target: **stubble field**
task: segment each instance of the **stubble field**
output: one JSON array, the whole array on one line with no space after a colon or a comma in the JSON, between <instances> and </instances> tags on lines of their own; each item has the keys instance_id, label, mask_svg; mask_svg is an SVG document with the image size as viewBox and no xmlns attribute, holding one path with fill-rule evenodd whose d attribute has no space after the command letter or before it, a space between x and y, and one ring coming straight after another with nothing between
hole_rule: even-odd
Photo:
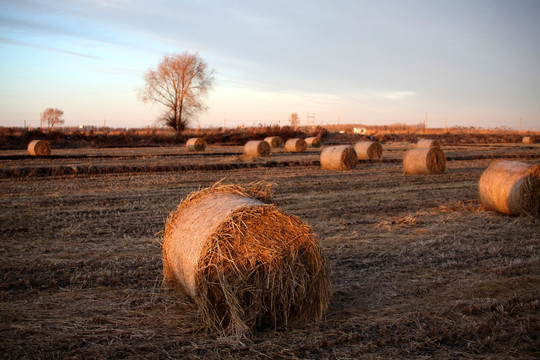
<instances>
[{"instance_id":1,"label":"stubble field","mask_svg":"<svg viewBox=\"0 0 540 360\"><path fill-rule=\"evenodd\" d=\"M170 358L243 359L471 358L532 359L540 357L540 219L507 216L481 209L476 188L481 174L496 157L538 163L540 156L539 145L464 146L443 148L449 161L445 175L404 175L400 160L408 144L385 144L384 162L361 162L354 171L325 171L318 166L318 148L303 154L287 154L279 150L266 159L248 159L241 154L241 148L210 146L204 154L189 154L182 148L155 148L60 151L50 158L30 159L23 152L5 151L0 154L0 352L5 359L102 358L159 359ZM238 341L217 337L202 328L194 304L162 284L161 237L167 215L191 192L219 181L243 185L262 180L274 184L275 204L313 227L329 260L333 293L328 310L322 321L295 328L257 331L250 340Z\"/></svg>"}]
</instances>

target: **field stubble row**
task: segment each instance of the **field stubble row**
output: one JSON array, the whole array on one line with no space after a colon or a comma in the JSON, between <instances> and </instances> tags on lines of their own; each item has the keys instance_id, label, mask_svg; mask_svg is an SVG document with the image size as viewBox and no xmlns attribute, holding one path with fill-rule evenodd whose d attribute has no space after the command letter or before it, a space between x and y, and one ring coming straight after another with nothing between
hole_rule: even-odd
<instances>
[{"instance_id":1,"label":"field stubble row","mask_svg":"<svg viewBox=\"0 0 540 360\"><path fill-rule=\"evenodd\" d=\"M329 172L316 167L257 168L232 170L33 177L0 180L0 228L2 261L0 265L0 350L8 358L102 357L133 358L264 358L291 359L426 357L453 358L463 356L478 358L536 358L539 354L540 237L538 219L506 216L482 210L477 197L477 181L491 159L449 161L447 174L428 176L404 175L399 163L366 164L348 172ZM201 329L192 303L161 285L161 234L167 216L188 193L221 180L241 184L262 180L275 184L275 204L313 226L329 259L334 293L323 322L286 330L257 332L251 342L237 342L215 337Z\"/></svg>"}]
</instances>

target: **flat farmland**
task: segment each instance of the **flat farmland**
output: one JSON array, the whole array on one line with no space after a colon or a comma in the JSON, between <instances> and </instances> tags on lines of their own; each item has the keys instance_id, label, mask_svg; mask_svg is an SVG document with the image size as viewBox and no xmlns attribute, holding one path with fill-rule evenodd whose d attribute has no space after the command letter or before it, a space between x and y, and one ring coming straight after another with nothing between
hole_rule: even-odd
<instances>
[{"instance_id":1,"label":"flat farmland","mask_svg":"<svg viewBox=\"0 0 540 360\"><path fill-rule=\"evenodd\" d=\"M448 159L445 175L404 175L401 160L408 143L384 143L383 161L360 162L354 171L325 171L318 166L320 148L296 155L274 150L269 158L256 159L244 157L241 147L209 146L204 153L187 153L184 147L53 150L53 156L32 159L22 151L1 151L0 161L0 354L7 359L121 358L138 359L328 359L423 358L533 359L540 358L540 218L507 216L483 210L478 199L477 183L483 171L497 158L539 163L540 145L507 144L442 147ZM202 327L195 306L187 299L162 284L161 238L166 218L189 193L220 181L243 185L259 180L274 183L274 204L313 227L329 260L333 294L323 321L286 329L257 331L252 338L241 341L217 337Z\"/></svg>"}]
</instances>

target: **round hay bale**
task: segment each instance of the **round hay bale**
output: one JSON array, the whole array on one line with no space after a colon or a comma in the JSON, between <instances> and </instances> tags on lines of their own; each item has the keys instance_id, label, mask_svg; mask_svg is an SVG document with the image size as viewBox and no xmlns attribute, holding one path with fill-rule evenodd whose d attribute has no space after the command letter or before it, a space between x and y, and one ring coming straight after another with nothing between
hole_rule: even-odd
<instances>
[{"instance_id":1,"label":"round hay bale","mask_svg":"<svg viewBox=\"0 0 540 360\"><path fill-rule=\"evenodd\" d=\"M285 144L285 150L288 152L305 152L307 149L307 144L305 140L298 138L290 138Z\"/></svg>"},{"instance_id":2,"label":"round hay bale","mask_svg":"<svg viewBox=\"0 0 540 360\"><path fill-rule=\"evenodd\" d=\"M186 142L186 146L188 150L188 151L193 152L200 151L204 151L206 148L207 143L204 139L200 138L191 138Z\"/></svg>"},{"instance_id":3,"label":"round hay bale","mask_svg":"<svg viewBox=\"0 0 540 360\"><path fill-rule=\"evenodd\" d=\"M440 174L445 172L446 168L446 159L443 151L438 147L433 147L429 148L412 148L406 151L403 158L403 166L405 174Z\"/></svg>"},{"instance_id":4,"label":"round hay bale","mask_svg":"<svg viewBox=\"0 0 540 360\"><path fill-rule=\"evenodd\" d=\"M482 205L487 210L493 210L510 215L523 215L540 216L540 165L531 165L517 161L499 160L491 163L481 176L478 186L479 195Z\"/></svg>"},{"instance_id":5,"label":"round hay bale","mask_svg":"<svg viewBox=\"0 0 540 360\"><path fill-rule=\"evenodd\" d=\"M308 147L314 148L318 148L321 146L320 141L321 140L317 137L307 137L305 140L307 144Z\"/></svg>"},{"instance_id":6,"label":"round hay bale","mask_svg":"<svg viewBox=\"0 0 540 360\"><path fill-rule=\"evenodd\" d=\"M350 170L356 168L357 160L357 156L355 151L353 147L348 145L337 145L339 146L328 147L323 149L321 153L320 160L321 165L323 169L332 170Z\"/></svg>"},{"instance_id":7,"label":"round hay bale","mask_svg":"<svg viewBox=\"0 0 540 360\"><path fill-rule=\"evenodd\" d=\"M267 137L263 140L265 141L269 144L271 148L278 148L283 147L283 141L281 137L277 136L270 136L272 137Z\"/></svg>"},{"instance_id":8,"label":"round hay bale","mask_svg":"<svg viewBox=\"0 0 540 360\"><path fill-rule=\"evenodd\" d=\"M246 156L259 157L265 157L269 155L271 151L269 143L265 141L252 140L247 142L244 147L244 153Z\"/></svg>"},{"instance_id":9,"label":"round hay bale","mask_svg":"<svg viewBox=\"0 0 540 360\"><path fill-rule=\"evenodd\" d=\"M271 200L269 185L258 183L246 188L233 185L216 185L189 195L168 218L163 239L163 271L165 279L179 290L193 299L200 311L205 324L223 336L246 337L256 329L271 327L276 328L293 324L299 324L319 319L327 308L330 294L330 286L326 259L310 226L266 202Z\"/></svg>"},{"instance_id":10,"label":"round hay bale","mask_svg":"<svg viewBox=\"0 0 540 360\"><path fill-rule=\"evenodd\" d=\"M440 142L439 140L427 139L421 139L417 142L416 147L419 148L425 148L436 147L440 147Z\"/></svg>"},{"instance_id":11,"label":"round hay bale","mask_svg":"<svg viewBox=\"0 0 540 360\"><path fill-rule=\"evenodd\" d=\"M533 136L525 136L524 138L523 136L522 143L525 144L534 144L535 142L535 137Z\"/></svg>"},{"instance_id":12,"label":"round hay bale","mask_svg":"<svg viewBox=\"0 0 540 360\"><path fill-rule=\"evenodd\" d=\"M48 141L44 140L33 140L27 145L27 150L30 155L39 156L43 156L50 155L51 153L50 143Z\"/></svg>"},{"instance_id":13,"label":"round hay bale","mask_svg":"<svg viewBox=\"0 0 540 360\"><path fill-rule=\"evenodd\" d=\"M382 157L383 149L379 142L373 141L361 141L354 144L354 149L356 152L358 159L381 159Z\"/></svg>"}]
</instances>

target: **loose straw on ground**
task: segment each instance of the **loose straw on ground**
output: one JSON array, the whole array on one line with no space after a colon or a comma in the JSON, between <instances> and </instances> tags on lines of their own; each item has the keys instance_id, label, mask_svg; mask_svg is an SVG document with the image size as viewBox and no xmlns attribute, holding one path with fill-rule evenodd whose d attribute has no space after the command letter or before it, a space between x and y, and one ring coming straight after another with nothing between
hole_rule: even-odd
<instances>
[{"instance_id":1,"label":"loose straw on ground","mask_svg":"<svg viewBox=\"0 0 540 360\"><path fill-rule=\"evenodd\" d=\"M535 142L535 137L533 136L525 136L524 138L523 136L522 143L527 144L534 144Z\"/></svg>"},{"instance_id":2,"label":"loose straw on ground","mask_svg":"<svg viewBox=\"0 0 540 360\"><path fill-rule=\"evenodd\" d=\"M498 160L494 162L485 170L480 179L478 186L479 196L483 207L487 210L494 210L509 215L523 215L540 216L540 164L532 165L517 161Z\"/></svg>"},{"instance_id":3,"label":"loose straw on ground","mask_svg":"<svg viewBox=\"0 0 540 360\"><path fill-rule=\"evenodd\" d=\"M216 185L189 195L168 218L163 239L163 270L165 279L183 293L191 297L198 306L205 324L223 336L246 337L256 329L284 327L320 319L328 304L330 289L326 259L310 226L270 204L271 194L269 186L261 183L255 183L246 188L233 185Z\"/></svg>"},{"instance_id":4,"label":"loose straw on ground","mask_svg":"<svg viewBox=\"0 0 540 360\"><path fill-rule=\"evenodd\" d=\"M305 152L307 149L307 144L305 140L298 138L290 138L285 144L285 150L288 152Z\"/></svg>"},{"instance_id":5,"label":"loose straw on ground","mask_svg":"<svg viewBox=\"0 0 540 360\"><path fill-rule=\"evenodd\" d=\"M416 147L419 148L425 148L436 147L440 147L440 141L431 139L421 139L417 142Z\"/></svg>"},{"instance_id":6,"label":"loose straw on ground","mask_svg":"<svg viewBox=\"0 0 540 360\"><path fill-rule=\"evenodd\" d=\"M403 158L403 163L404 173L409 174L440 174L446 172L446 159L443 151L438 147L433 147L429 148L412 148L406 151Z\"/></svg>"},{"instance_id":7,"label":"loose straw on ground","mask_svg":"<svg viewBox=\"0 0 540 360\"><path fill-rule=\"evenodd\" d=\"M200 138L191 138L186 142L186 146L188 150L189 151L193 152L200 151L204 151L206 148L207 143L204 139Z\"/></svg>"},{"instance_id":8,"label":"loose straw on ground","mask_svg":"<svg viewBox=\"0 0 540 360\"><path fill-rule=\"evenodd\" d=\"M307 137L305 140L306 143L308 147L314 148L318 148L322 145L320 143L320 139L317 137Z\"/></svg>"},{"instance_id":9,"label":"loose straw on ground","mask_svg":"<svg viewBox=\"0 0 540 360\"><path fill-rule=\"evenodd\" d=\"M269 143L265 141L252 140L247 142L244 147L244 153L246 156L257 157L265 157L269 155L271 151Z\"/></svg>"},{"instance_id":10,"label":"loose straw on ground","mask_svg":"<svg viewBox=\"0 0 540 360\"><path fill-rule=\"evenodd\" d=\"M327 147L322 150L320 158L321 167L328 170L350 170L356 168L357 160L357 156L355 151L353 147L348 145L339 145L337 146Z\"/></svg>"},{"instance_id":11,"label":"loose straw on ground","mask_svg":"<svg viewBox=\"0 0 540 360\"><path fill-rule=\"evenodd\" d=\"M281 137L277 136L270 136L272 137L267 137L263 140L270 144L271 149L272 148L278 148L283 147L283 141Z\"/></svg>"},{"instance_id":12,"label":"loose straw on ground","mask_svg":"<svg viewBox=\"0 0 540 360\"><path fill-rule=\"evenodd\" d=\"M27 145L27 150L30 155L39 156L43 156L50 155L51 153L50 143L48 141L44 140L33 140Z\"/></svg>"},{"instance_id":13,"label":"loose straw on ground","mask_svg":"<svg viewBox=\"0 0 540 360\"><path fill-rule=\"evenodd\" d=\"M360 141L362 142L357 142L354 146L358 159L381 159L382 157L383 149L379 142L373 141Z\"/></svg>"}]
</instances>

